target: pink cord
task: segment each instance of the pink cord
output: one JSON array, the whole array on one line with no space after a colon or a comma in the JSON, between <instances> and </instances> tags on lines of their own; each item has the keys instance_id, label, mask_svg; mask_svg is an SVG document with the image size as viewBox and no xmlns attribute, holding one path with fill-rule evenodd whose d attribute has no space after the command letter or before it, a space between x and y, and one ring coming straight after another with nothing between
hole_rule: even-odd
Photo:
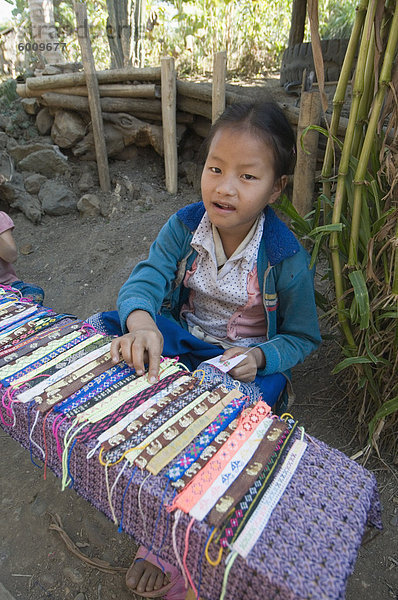
<instances>
[{"instance_id":1,"label":"pink cord","mask_svg":"<svg viewBox=\"0 0 398 600\"><path fill-rule=\"evenodd\" d=\"M188 578L190 584L194 592L196 597L198 597L198 593L187 566L186 562L187 554L188 556L189 541L189 537L190 531L195 520L196 519L192 518L188 525L185 536L185 547L183 557L183 564L185 572Z\"/></svg>"}]
</instances>

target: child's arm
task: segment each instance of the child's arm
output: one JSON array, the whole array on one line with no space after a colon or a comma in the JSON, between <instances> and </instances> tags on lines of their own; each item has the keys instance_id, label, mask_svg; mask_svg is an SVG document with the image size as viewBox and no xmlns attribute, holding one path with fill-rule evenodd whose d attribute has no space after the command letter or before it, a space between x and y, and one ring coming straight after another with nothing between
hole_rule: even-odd
<instances>
[{"instance_id":1,"label":"child's arm","mask_svg":"<svg viewBox=\"0 0 398 600\"><path fill-rule=\"evenodd\" d=\"M12 231L13 230L9 229L0 234L0 258L9 263L13 263L17 260L18 254L15 242L13 238Z\"/></svg>"},{"instance_id":2,"label":"child's arm","mask_svg":"<svg viewBox=\"0 0 398 600\"><path fill-rule=\"evenodd\" d=\"M158 378L161 353L163 348L163 337L149 313L142 310L134 310L127 318L126 325L129 333L115 339L111 345L111 354L112 358L115 363L119 362L121 354L126 363L131 367L134 367L138 375L142 375L145 370L145 363L149 363L148 372L148 379L150 383L156 382Z\"/></svg>"}]
</instances>

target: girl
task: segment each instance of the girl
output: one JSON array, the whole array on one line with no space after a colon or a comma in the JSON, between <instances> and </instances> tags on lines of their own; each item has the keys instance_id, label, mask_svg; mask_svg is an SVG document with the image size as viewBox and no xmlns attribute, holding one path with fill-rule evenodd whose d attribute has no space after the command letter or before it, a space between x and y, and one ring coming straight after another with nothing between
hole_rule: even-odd
<instances>
[{"instance_id":1,"label":"girl","mask_svg":"<svg viewBox=\"0 0 398 600\"><path fill-rule=\"evenodd\" d=\"M207 156L201 180L202 202L185 206L169 219L152 246L147 260L137 265L118 295L118 316L102 313L109 333L124 333L113 341L111 351L115 363L121 357L141 375L147 363L149 381L156 381L161 355L178 357L193 370L204 360L222 354L223 361L242 353L246 357L229 372L232 377L242 382L253 398L261 395L272 406L284 391L290 368L302 361L320 342L313 287L313 275L309 269L308 255L289 230L276 216L270 207L282 193L295 162L295 141L293 132L281 109L271 102L230 105L212 128L207 143ZM157 565L141 559L131 566L127 575L127 586L141 595L151 597L161 596L177 582L168 598L185 596L176 589L180 582L173 576L170 584ZM148 557L142 547L136 558Z\"/></svg>"}]
</instances>

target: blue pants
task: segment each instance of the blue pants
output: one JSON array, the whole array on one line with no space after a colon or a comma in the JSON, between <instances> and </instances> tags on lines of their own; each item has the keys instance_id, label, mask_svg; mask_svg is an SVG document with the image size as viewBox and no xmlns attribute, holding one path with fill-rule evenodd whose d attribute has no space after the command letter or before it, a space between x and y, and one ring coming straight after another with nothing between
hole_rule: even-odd
<instances>
[{"instance_id":1,"label":"blue pants","mask_svg":"<svg viewBox=\"0 0 398 600\"><path fill-rule=\"evenodd\" d=\"M219 355L225 351L220 347L206 342L195 337L177 323L159 315L156 318L156 324L163 336L164 340L163 355L167 357L178 357L181 362L186 365L189 370L193 371L199 367L203 368L202 362ZM261 394L265 402L271 406L279 399L286 386L286 378L280 372L275 374L262 376L257 375L253 383L240 383L240 388L242 392L249 395L253 399L257 399ZM90 317L87 321L105 333L119 336L123 334L117 311L108 311ZM210 365L205 365L205 377L216 373L219 377L220 371ZM227 374L222 377L224 382L231 378Z\"/></svg>"}]
</instances>

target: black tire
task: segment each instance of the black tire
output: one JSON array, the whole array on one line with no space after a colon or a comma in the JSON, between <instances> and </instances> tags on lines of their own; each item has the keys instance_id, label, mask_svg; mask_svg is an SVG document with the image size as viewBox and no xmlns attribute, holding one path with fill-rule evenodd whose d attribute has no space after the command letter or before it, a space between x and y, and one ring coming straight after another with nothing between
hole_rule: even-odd
<instances>
[{"instance_id":1,"label":"black tire","mask_svg":"<svg viewBox=\"0 0 398 600\"><path fill-rule=\"evenodd\" d=\"M314 71L314 64L311 43L302 43L287 48L283 53L280 74L280 84L299 83L301 84L304 70L310 71ZM348 39L332 39L328 40L321 40L321 45L324 62L325 81L337 81L339 76L346 52L348 43Z\"/></svg>"}]
</instances>

